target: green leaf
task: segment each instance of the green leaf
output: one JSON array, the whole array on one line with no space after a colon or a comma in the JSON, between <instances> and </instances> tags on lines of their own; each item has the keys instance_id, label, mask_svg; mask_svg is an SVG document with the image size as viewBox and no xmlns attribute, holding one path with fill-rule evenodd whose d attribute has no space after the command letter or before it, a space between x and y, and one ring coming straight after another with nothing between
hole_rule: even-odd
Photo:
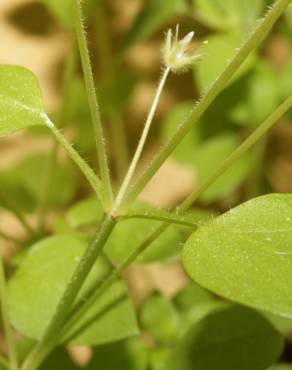
<instances>
[{"instance_id":1,"label":"green leaf","mask_svg":"<svg viewBox=\"0 0 292 370\"><path fill-rule=\"evenodd\" d=\"M264 6L264 0L259 0L251 2L250 0L193 0L195 7L195 14L206 23L210 26L220 30L231 31L236 31L247 32L254 24L256 20L260 15Z\"/></svg>"},{"instance_id":2,"label":"green leaf","mask_svg":"<svg viewBox=\"0 0 292 370\"><path fill-rule=\"evenodd\" d=\"M273 314L269 312L263 311L262 310L262 314L280 333L287 337L289 337L289 336L292 331L292 319L285 317Z\"/></svg>"},{"instance_id":3,"label":"green leaf","mask_svg":"<svg viewBox=\"0 0 292 370\"><path fill-rule=\"evenodd\" d=\"M206 90L223 70L228 62L235 53L240 44L240 38L236 36L224 35L217 35L209 37L207 42L201 46L200 51L204 55L202 62L198 63L194 68L196 80L200 91L202 92ZM231 83L237 80L237 79L245 74L252 68L256 61L255 54L251 54L238 70L232 79Z\"/></svg>"},{"instance_id":4,"label":"green leaf","mask_svg":"<svg viewBox=\"0 0 292 370\"><path fill-rule=\"evenodd\" d=\"M152 233L161 223L160 221L156 221L144 219L129 219L118 223L109 238L104 250L105 253L111 261L117 262L121 262L144 241L146 237ZM175 225L171 225L167 229L148 247L146 251L141 254L137 260L137 262L144 263L163 260L176 260L180 253L180 245L185 241L185 237L179 226Z\"/></svg>"},{"instance_id":5,"label":"green leaf","mask_svg":"<svg viewBox=\"0 0 292 370\"><path fill-rule=\"evenodd\" d=\"M229 134L213 137L207 141L196 151L194 163L198 178L199 184L203 183L232 152L236 149L239 144L239 141L235 135ZM213 201L224 197L229 194L239 186L248 174L251 164L249 153L246 153L239 159L214 183L202 194L201 199L204 203L209 203Z\"/></svg>"},{"instance_id":6,"label":"green leaf","mask_svg":"<svg viewBox=\"0 0 292 370\"><path fill-rule=\"evenodd\" d=\"M165 117L162 121L161 125L162 129L161 136L162 142L166 142L175 131L178 126L186 117L189 112L190 112L193 105L190 101L186 103L177 104ZM186 164L193 164L194 159L195 151L200 142L200 134L198 129L199 125L196 125L187 135L182 141L176 148L172 154L172 157L179 162Z\"/></svg>"},{"instance_id":7,"label":"green leaf","mask_svg":"<svg viewBox=\"0 0 292 370\"><path fill-rule=\"evenodd\" d=\"M283 337L275 331L271 325L258 313L250 309L234 305L225 305L225 306L211 313L202 320L191 327L177 344L166 362L164 370L216 370L220 369L229 370L264 370L278 359L283 349Z\"/></svg>"},{"instance_id":8,"label":"green leaf","mask_svg":"<svg viewBox=\"0 0 292 370\"><path fill-rule=\"evenodd\" d=\"M64 347L58 347L47 357L39 368L39 370L76 370L80 369L72 360ZM25 337L21 337L17 342L17 351L19 363L22 363L36 344L36 341L29 339Z\"/></svg>"},{"instance_id":9,"label":"green leaf","mask_svg":"<svg viewBox=\"0 0 292 370\"><path fill-rule=\"evenodd\" d=\"M94 197L85 199L77 203L72 207L69 210L66 216L66 219L70 227L75 228L88 225L90 224L97 223L101 217L103 213L102 206L98 198Z\"/></svg>"},{"instance_id":10,"label":"green leaf","mask_svg":"<svg viewBox=\"0 0 292 370\"><path fill-rule=\"evenodd\" d=\"M0 207L6 209L10 209L10 206L12 206L16 209L21 212L32 212L35 206L35 201L33 196L28 190L25 185L16 181L15 177L16 173L13 168L0 173Z\"/></svg>"},{"instance_id":11,"label":"green leaf","mask_svg":"<svg viewBox=\"0 0 292 370\"><path fill-rule=\"evenodd\" d=\"M164 365L171 352L171 347L157 347L153 349L152 349L150 353L149 360L150 370L162 370L164 369Z\"/></svg>"},{"instance_id":12,"label":"green leaf","mask_svg":"<svg viewBox=\"0 0 292 370\"><path fill-rule=\"evenodd\" d=\"M187 272L197 283L214 292L229 299L257 308L292 318L292 301L290 292L292 280L292 195L288 194L269 194L251 200L229 211L197 229L189 239L183 249L183 263Z\"/></svg>"},{"instance_id":13,"label":"green leaf","mask_svg":"<svg viewBox=\"0 0 292 370\"><path fill-rule=\"evenodd\" d=\"M174 341L178 335L179 331L180 323L180 318L178 312L176 308L172 302L162 295L158 293L155 293L148 297L145 302L144 302L140 311L140 321L143 328L156 340L161 343L170 343Z\"/></svg>"},{"instance_id":14,"label":"green leaf","mask_svg":"<svg viewBox=\"0 0 292 370\"><path fill-rule=\"evenodd\" d=\"M44 239L33 246L25 257L21 266L12 277L8 285L10 301L10 316L13 324L21 333L31 338L39 339L42 335L50 320L75 268L84 252L86 245L79 240L69 235L61 235ZM132 307L127 297L127 291L122 281L117 281L107 291L76 324L68 334L65 339L75 344L100 344L118 340L137 334L136 322ZM103 259L99 259L95 264L78 297L77 303L106 275L108 275L110 267Z\"/></svg>"},{"instance_id":15,"label":"green leaf","mask_svg":"<svg viewBox=\"0 0 292 370\"><path fill-rule=\"evenodd\" d=\"M212 295L206 290L195 283L190 283L179 292L174 298L174 302L180 311L188 311L192 309L193 307L199 303L212 301L213 299Z\"/></svg>"},{"instance_id":16,"label":"green leaf","mask_svg":"<svg viewBox=\"0 0 292 370\"><path fill-rule=\"evenodd\" d=\"M41 153L39 154L34 154L20 161L10 172L16 183L26 188L32 199L34 199L35 205L39 204L40 199L43 193L43 187L46 175L45 172L48 165L49 155ZM76 179L71 167L63 161L57 160L52 172L52 183L53 185L50 190L48 206L60 206L66 204L72 200L76 191Z\"/></svg>"},{"instance_id":17,"label":"green leaf","mask_svg":"<svg viewBox=\"0 0 292 370\"><path fill-rule=\"evenodd\" d=\"M0 137L6 135L11 134L26 127L37 125L43 125L44 123L42 116L44 109L40 88L37 80L33 73L23 67L10 65L0 65Z\"/></svg>"},{"instance_id":18,"label":"green leaf","mask_svg":"<svg viewBox=\"0 0 292 370\"><path fill-rule=\"evenodd\" d=\"M185 0L148 0L144 1L144 5L140 12L136 18L132 27L127 37L125 42L124 49L128 48L139 42L143 41L157 31L176 15L180 14L184 12L186 8Z\"/></svg>"},{"instance_id":19,"label":"green leaf","mask_svg":"<svg viewBox=\"0 0 292 370\"><path fill-rule=\"evenodd\" d=\"M276 109L281 100L280 85L279 77L277 73L273 70L272 66L267 62L263 62L258 63L253 71L251 78L250 85L248 91L248 99L249 103L250 115L252 122L250 123L260 124L272 111Z\"/></svg>"},{"instance_id":20,"label":"green leaf","mask_svg":"<svg viewBox=\"0 0 292 370\"><path fill-rule=\"evenodd\" d=\"M96 370L100 368L103 370L115 370L119 369L132 370L146 370L147 366L147 354L146 349L140 340L135 338L120 342L103 345L94 348L93 356L89 364L83 370Z\"/></svg>"},{"instance_id":21,"label":"green leaf","mask_svg":"<svg viewBox=\"0 0 292 370\"><path fill-rule=\"evenodd\" d=\"M281 364L277 364L269 368L268 370L292 370L292 365L290 364L289 364L279 363Z\"/></svg>"}]
</instances>

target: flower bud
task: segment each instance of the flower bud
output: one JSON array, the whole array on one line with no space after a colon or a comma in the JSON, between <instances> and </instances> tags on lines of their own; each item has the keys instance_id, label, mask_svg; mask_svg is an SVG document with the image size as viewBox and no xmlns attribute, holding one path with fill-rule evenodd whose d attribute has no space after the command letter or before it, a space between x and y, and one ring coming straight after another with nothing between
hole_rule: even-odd
<instances>
[{"instance_id":1,"label":"flower bud","mask_svg":"<svg viewBox=\"0 0 292 370\"><path fill-rule=\"evenodd\" d=\"M173 72L178 73L187 71L193 64L196 60L200 59L202 55L194 52L190 44L192 40L194 35L193 31L188 33L185 37L180 40L178 39L179 27L177 24L175 35L170 28L167 33L163 49L163 60L165 65Z\"/></svg>"}]
</instances>

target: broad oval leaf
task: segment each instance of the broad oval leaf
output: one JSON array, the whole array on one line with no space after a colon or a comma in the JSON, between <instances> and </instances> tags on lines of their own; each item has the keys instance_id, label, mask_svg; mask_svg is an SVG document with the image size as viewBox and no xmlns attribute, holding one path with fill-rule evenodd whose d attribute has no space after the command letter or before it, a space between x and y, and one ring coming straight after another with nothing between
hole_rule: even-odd
<instances>
[{"instance_id":1,"label":"broad oval leaf","mask_svg":"<svg viewBox=\"0 0 292 370\"><path fill-rule=\"evenodd\" d=\"M44 123L42 116L44 109L42 97L39 85L37 80L33 73L27 69L19 66L9 65L0 65L0 137L5 135L10 134L27 127L37 125L43 125Z\"/></svg>"},{"instance_id":2,"label":"broad oval leaf","mask_svg":"<svg viewBox=\"0 0 292 370\"><path fill-rule=\"evenodd\" d=\"M292 298L290 293L292 281L292 194L269 194L251 200L229 211L197 229L189 239L183 249L183 263L187 272L197 283L222 296L240 303L286 316L292 317Z\"/></svg>"},{"instance_id":3,"label":"broad oval leaf","mask_svg":"<svg viewBox=\"0 0 292 370\"><path fill-rule=\"evenodd\" d=\"M60 235L47 238L35 244L26 255L21 266L16 272L9 282L8 288L9 296L10 317L13 324L21 333L31 338L39 339L42 335L55 310L58 303L86 247L84 243L70 235ZM74 326L67 336L67 340L75 344L100 344L115 341L137 334L136 321L132 307L127 297L127 292L125 286L121 281L117 281L99 299ZM109 273L109 264L103 259L99 259L95 264L84 285L77 299L77 305L85 294L89 294L95 285Z\"/></svg>"},{"instance_id":4,"label":"broad oval leaf","mask_svg":"<svg viewBox=\"0 0 292 370\"><path fill-rule=\"evenodd\" d=\"M283 349L284 340L282 336L257 312L248 308L236 305L226 305L208 315L202 320L196 323L191 327L177 344L165 364L162 370L216 370L220 369L225 370L264 370L278 359Z\"/></svg>"}]
</instances>

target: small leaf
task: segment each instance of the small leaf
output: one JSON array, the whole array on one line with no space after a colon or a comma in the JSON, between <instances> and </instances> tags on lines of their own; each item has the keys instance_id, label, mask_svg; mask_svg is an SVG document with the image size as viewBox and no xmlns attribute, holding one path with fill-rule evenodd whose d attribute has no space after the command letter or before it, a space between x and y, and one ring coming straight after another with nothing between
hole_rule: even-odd
<instances>
[{"instance_id":1,"label":"small leaf","mask_svg":"<svg viewBox=\"0 0 292 370\"><path fill-rule=\"evenodd\" d=\"M97 197L93 197L91 198L85 199L77 203L72 207L69 210L66 217L68 223L72 228L76 228L92 224L97 223L101 217L103 213L102 205Z\"/></svg>"},{"instance_id":2,"label":"small leaf","mask_svg":"<svg viewBox=\"0 0 292 370\"><path fill-rule=\"evenodd\" d=\"M208 38L208 42L201 46L200 51L203 55L203 60L195 66L194 70L196 79L199 89L201 92L205 91L223 70L228 62L234 55L236 53L236 49L240 46L240 38L233 35L216 35ZM232 83L245 74L252 68L256 61L255 54L251 54L238 70L230 82Z\"/></svg>"},{"instance_id":3,"label":"small leaf","mask_svg":"<svg viewBox=\"0 0 292 370\"><path fill-rule=\"evenodd\" d=\"M213 299L212 295L207 291L206 290L195 283L190 283L179 292L174 298L174 302L180 311L188 311L192 309L193 307L199 303L204 302L212 301Z\"/></svg>"},{"instance_id":4,"label":"small leaf","mask_svg":"<svg viewBox=\"0 0 292 370\"><path fill-rule=\"evenodd\" d=\"M43 194L44 178L46 176L45 172L50 159L48 155L41 153L34 154L25 158L16 165L10 172L16 183L25 187L30 195L31 198L34 199L35 205L39 204L40 198ZM76 183L74 173L69 165L63 161L57 160L52 171L52 182L53 186L49 189L48 206L58 206L66 204L74 197L76 189Z\"/></svg>"},{"instance_id":5,"label":"small leaf","mask_svg":"<svg viewBox=\"0 0 292 370\"><path fill-rule=\"evenodd\" d=\"M44 109L40 88L36 78L33 73L23 67L10 65L0 65L0 137L6 135L11 134L26 127L37 125L43 125L44 123L42 116Z\"/></svg>"},{"instance_id":6,"label":"small leaf","mask_svg":"<svg viewBox=\"0 0 292 370\"><path fill-rule=\"evenodd\" d=\"M281 100L279 77L270 64L262 61L263 62L257 64L253 71L251 78L250 85L248 89L248 97L250 113L250 116L252 120L252 123L259 124L274 110L276 109L279 104Z\"/></svg>"},{"instance_id":7,"label":"small leaf","mask_svg":"<svg viewBox=\"0 0 292 370\"><path fill-rule=\"evenodd\" d=\"M133 25L126 39L124 49L126 49L132 46L137 43L142 41L149 37L158 30L162 27L174 16L182 13L186 8L185 0L148 0L144 2L144 7L143 7L135 20Z\"/></svg>"},{"instance_id":8,"label":"small leaf","mask_svg":"<svg viewBox=\"0 0 292 370\"><path fill-rule=\"evenodd\" d=\"M289 337L289 336L292 331L292 319L285 317L277 315L270 313L271 312L261 311L262 314L275 328L277 330L282 334L287 337Z\"/></svg>"},{"instance_id":9,"label":"small leaf","mask_svg":"<svg viewBox=\"0 0 292 370\"><path fill-rule=\"evenodd\" d=\"M42 335L55 310L57 305L72 274L85 250L86 245L76 238L69 235L61 235L44 239L33 246L26 255L21 266L16 272L9 282L10 312L11 321L21 333L31 338L39 339ZM118 340L137 334L137 329L133 309L127 297L127 291L122 281L117 281L100 298L75 325L66 337L69 341L75 344L100 344ZM95 284L109 273L110 266L103 259L99 259L95 264L84 285L79 295L78 304L84 295L89 293Z\"/></svg>"},{"instance_id":10,"label":"small leaf","mask_svg":"<svg viewBox=\"0 0 292 370\"><path fill-rule=\"evenodd\" d=\"M210 139L200 146L196 153L194 161L199 183L200 184L204 182L217 168L237 147L239 145L239 141L235 135L229 134L224 135L220 135ZM239 159L217 180L202 194L201 199L203 202L208 203L221 198L229 194L240 185L247 175L251 166L250 154L246 153Z\"/></svg>"},{"instance_id":11,"label":"small leaf","mask_svg":"<svg viewBox=\"0 0 292 370\"><path fill-rule=\"evenodd\" d=\"M256 20L260 15L264 6L264 0L259 0L251 2L250 0L193 0L195 7L195 14L210 26L220 30L247 32L254 24Z\"/></svg>"},{"instance_id":12,"label":"small leaf","mask_svg":"<svg viewBox=\"0 0 292 370\"><path fill-rule=\"evenodd\" d=\"M171 352L171 347L166 347L162 346L164 347L157 347L151 350L149 358L149 365L150 365L149 369L152 370L162 370L164 369L164 365Z\"/></svg>"},{"instance_id":13,"label":"small leaf","mask_svg":"<svg viewBox=\"0 0 292 370\"><path fill-rule=\"evenodd\" d=\"M99 369L106 370L115 370L119 369L124 370L146 370L147 366L147 353L146 348L143 344L140 339L135 339L137 338L99 346L94 349L93 356L90 362L83 370L95 370Z\"/></svg>"},{"instance_id":14,"label":"small leaf","mask_svg":"<svg viewBox=\"0 0 292 370\"><path fill-rule=\"evenodd\" d=\"M160 221L156 221L144 219L129 219L118 223L109 238L104 250L105 253L112 262L121 262L144 241L146 237L150 235L161 223ZM176 260L180 253L180 246L185 240L184 231L183 233L178 225L171 225L148 247L146 251L141 254L137 260L137 262L144 263L163 260L165 261Z\"/></svg>"},{"instance_id":15,"label":"small leaf","mask_svg":"<svg viewBox=\"0 0 292 370\"><path fill-rule=\"evenodd\" d=\"M144 302L140 311L140 319L142 327L160 343L170 343L174 341L178 335L179 331L180 322L180 318L177 310L173 303L165 297L158 293L155 293L148 297L145 302Z\"/></svg>"},{"instance_id":16,"label":"small leaf","mask_svg":"<svg viewBox=\"0 0 292 370\"><path fill-rule=\"evenodd\" d=\"M290 292L292 280L292 194L268 194L251 200L229 211L197 229L189 239L183 249L183 263L187 272L196 282L217 294L240 303L288 317L292 317L292 301Z\"/></svg>"},{"instance_id":17,"label":"small leaf","mask_svg":"<svg viewBox=\"0 0 292 370\"><path fill-rule=\"evenodd\" d=\"M258 313L250 309L234 305L226 305L211 313L202 320L192 326L177 344L166 362L164 370L216 370L220 369L225 370L264 370L278 359L283 349L283 337L275 331L271 325Z\"/></svg>"},{"instance_id":18,"label":"small leaf","mask_svg":"<svg viewBox=\"0 0 292 370\"><path fill-rule=\"evenodd\" d=\"M195 151L201 141L200 138L199 125L196 125L187 135L182 141L176 148L172 154L173 157L179 162L187 164L192 164L194 160ZM161 134L162 142L166 142L175 131L177 127L186 117L189 112L190 112L193 105L191 102L184 103L178 104L166 115L161 124L162 130Z\"/></svg>"}]
</instances>

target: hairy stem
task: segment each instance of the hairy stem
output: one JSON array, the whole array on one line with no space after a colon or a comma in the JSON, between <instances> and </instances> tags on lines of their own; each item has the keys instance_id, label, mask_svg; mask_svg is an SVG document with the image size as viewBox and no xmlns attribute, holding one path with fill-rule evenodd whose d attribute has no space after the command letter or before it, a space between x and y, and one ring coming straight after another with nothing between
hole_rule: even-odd
<instances>
[{"instance_id":1,"label":"hairy stem","mask_svg":"<svg viewBox=\"0 0 292 370\"><path fill-rule=\"evenodd\" d=\"M81 260L73 274L57 307L55 313L48 326L43 337L29 355L20 370L36 370L38 367L54 347L57 342L59 342L59 335L63 324L84 282L97 258L100 254L102 249L115 225L116 221L109 216L105 216L92 241L89 245Z\"/></svg>"},{"instance_id":2,"label":"hairy stem","mask_svg":"<svg viewBox=\"0 0 292 370\"><path fill-rule=\"evenodd\" d=\"M50 199L51 193L50 191L52 183L54 166L55 167L58 155L58 145L55 139L54 139L45 170L45 174L39 206L39 230L42 231L45 223L47 210ZM75 71L76 65L76 51L74 46L72 46L68 57L67 58L63 76L63 96L58 119L58 127L60 128L65 126L66 124L68 112L68 98L70 93L71 81Z\"/></svg>"},{"instance_id":3,"label":"hairy stem","mask_svg":"<svg viewBox=\"0 0 292 370\"><path fill-rule=\"evenodd\" d=\"M168 75L170 71L170 67L166 67L163 72L161 77L152 103L147 117L145 125L143 130L135 153L130 165L127 173L117 196L115 200L114 206L113 213L119 212L119 207L123 201L132 179L143 150L155 113L156 112L159 100Z\"/></svg>"},{"instance_id":4,"label":"hairy stem","mask_svg":"<svg viewBox=\"0 0 292 370\"><path fill-rule=\"evenodd\" d=\"M226 158L220 166L207 178L205 182L184 201L178 208L178 212L183 212L189 208L211 184L213 184L236 160L259 140L263 137L266 132L279 120L292 105L292 95L291 95L250 135L230 156Z\"/></svg>"},{"instance_id":5,"label":"hairy stem","mask_svg":"<svg viewBox=\"0 0 292 370\"><path fill-rule=\"evenodd\" d=\"M263 19L258 22L254 30L250 33L246 39L222 72L214 81L198 103L194 107L187 117L177 128L173 135L158 153L143 174L142 174L128 194L122 206L127 205L132 203L157 171L172 152L203 114L214 100L230 81L234 74L252 51L257 48L286 8L289 4L291 0L276 0L274 4Z\"/></svg>"},{"instance_id":6,"label":"hairy stem","mask_svg":"<svg viewBox=\"0 0 292 370\"><path fill-rule=\"evenodd\" d=\"M88 99L95 136L96 146L99 165L104 202L107 211L111 207L113 198L109 166L106 152L106 148L100 114L95 87L92 68L90 60L86 37L84 26L82 18L81 0L73 0L74 7L75 19L75 29L80 53Z\"/></svg>"},{"instance_id":7,"label":"hairy stem","mask_svg":"<svg viewBox=\"0 0 292 370\"><path fill-rule=\"evenodd\" d=\"M1 309L2 317L5 334L6 341L8 349L9 367L10 370L18 370L17 352L16 351L15 344L12 331L10 324L8 312L8 307L6 289L6 281L3 262L1 257L0 260L0 289Z\"/></svg>"},{"instance_id":8,"label":"hairy stem","mask_svg":"<svg viewBox=\"0 0 292 370\"><path fill-rule=\"evenodd\" d=\"M105 0L101 0L97 8L97 22L95 22L96 30L96 35L98 50L98 54L100 65L102 75L107 82L114 81L117 76L116 69L113 61L113 57L111 47L111 42L109 32L105 6ZM127 170L129 162L129 152L125 129L125 124L120 113L114 109L109 114L109 121L113 146L116 173L120 181L125 174Z\"/></svg>"},{"instance_id":9,"label":"hairy stem","mask_svg":"<svg viewBox=\"0 0 292 370\"><path fill-rule=\"evenodd\" d=\"M43 115L43 118L47 126L51 131L55 137L57 141L65 150L68 154L72 161L77 165L88 181L92 188L96 193L101 200L103 199L101 192L101 186L100 181L98 177L74 148L66 139L56 127L52 121L51 121L47 115Z\"/></svg>"},{"instance_id":10,"label":"hairy stem","mask_svg":"<svg viewBox=\"0 0 292 370\"><path fill-rule=\"evenodd\" d=\"M169 224L174 224L181 225L189 227L196 227L197 223L189 218L182 215L177 215L176 213L166 212L143 212L139 212L139 210L136 211L138 212L131 212L130 214L120 215L118 216L118 220L121 221L133 218L163 221Z\"/></svg>"},{"instance_id":11,"label":"hairy stem","mask_svg":"<svg viewBox=\"0 0 292 370\"><path fill-rule=\"evenodd\" d=\"M283 115L292 107L292 96L290 96L237 148L210 176L201 186L198 190L194 191L176 210L177 215L185 212L202 193L219 178L222 174L226 172L238 158L255 144L280 118ZM100 286L98 286L93 295L70 317L63 330L63 338L75 324L94 303L109 287L130 265L139 256L147 249L149 245L159 237L168 227L170 223L163 223L153 232L147 237L144 242L125 259L109 276Z\"/></svg>"}]
</instances>

